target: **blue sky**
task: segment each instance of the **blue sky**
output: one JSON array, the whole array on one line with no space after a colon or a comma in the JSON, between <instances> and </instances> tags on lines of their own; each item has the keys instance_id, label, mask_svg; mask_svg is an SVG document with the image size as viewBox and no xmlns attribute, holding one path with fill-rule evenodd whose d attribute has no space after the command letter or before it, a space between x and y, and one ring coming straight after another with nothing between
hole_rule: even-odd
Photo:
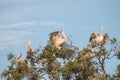
<instances>
[{"instance_id":1,"label":"blue sky","mask_svg":"<svg viewBox=\"0 0 120 80\"><path fill-rule=\"evenodd\" d=\"M64 30L67 35L72 35L71 40L72 40L74 45L79 46L80 49L85 48L88 43L89 37L92 32L99 32L99 28L101 24L103 27L103 32L109 34L110 38L115 37L120 41L120 0L19 0L21 1L15 0L0 0L0 74L2 71L8 63L6 60L6 56L9 52L13 52L16 55L20 52L24 53L22 58L24 58L26 54L25 51L27 50L23 48L24 44L29 40L33 40L32 47L36 48L40 45L44 46L46 45L49 38L48 34L54 31L59 30ZM106 66L107 71L112 74L116 67L116 65L120 62L116 59L114 59L110 61L109 60Z\"/></svg>"}]
</instances>

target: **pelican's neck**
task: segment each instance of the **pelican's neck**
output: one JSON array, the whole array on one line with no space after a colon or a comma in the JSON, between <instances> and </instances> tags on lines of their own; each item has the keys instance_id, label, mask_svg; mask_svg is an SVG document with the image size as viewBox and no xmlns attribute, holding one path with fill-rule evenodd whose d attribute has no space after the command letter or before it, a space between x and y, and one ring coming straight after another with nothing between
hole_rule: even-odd
<instances>
[{"instance_id":1,"label":"pelican's neck","mask_svg":"<svg viewBox=\"0 0 120 80\"><path fill-rule=\"evenodd\" d=\"M100 35L102 35L102 25L100 28Z\"/></svg>"},{"instance_id":2,"label":"pelican's neck","mask_svg":"<svg viewBox=\"0 0 120 80\"><path fill-rule=\"evenodd\" d=\"M22 54L23 53L19 53L16 58L18 60L21 58Z\"/></svg>"},{"instance_id":3,"label":"pelican's neck","mask_svg":"<svg viewBox=\"0 0 120 80\"><path fill-rule=\"evenodd\" d=\"M61 33L65 40L67 39L67 36L65 34L63 30Z\"/></svg>"}]
</instances>

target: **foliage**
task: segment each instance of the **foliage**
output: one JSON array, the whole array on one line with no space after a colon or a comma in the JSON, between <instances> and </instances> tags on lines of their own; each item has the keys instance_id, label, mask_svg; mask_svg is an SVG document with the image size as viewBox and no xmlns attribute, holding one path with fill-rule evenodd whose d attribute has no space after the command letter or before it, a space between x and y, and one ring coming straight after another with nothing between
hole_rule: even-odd
<instances>
[{"instance_id":1,"label":"foliage","mask_svg":"<svg viewBox=\"0 0 120 80\"><path fill-rule=\"evenodd\" d=\"M61 49L57 49L56 47L49 43L44 47L42 48L37 49L35 53L31 54L26 53L26 59L27 63L25 64L18 64L16 61L15 55L12 53L8 54L7 58L10 63L7 67L8 68L4 69L1 75L1 78L8 80L47 80L108 80L111 78L112 79L106 72L105 68L105 64L106 60L112 59L113 57L118 56L119 60L120 58L120 43L114 38L110 40L109 39L110 43L107 44L111 47L109 49L105 48L105 47L101 49L102 48L97 47L94 51L90 52L92 51L87 47L84 48L80 50L79 49L78 47L73 45L74 44L69 44L65 42L65 43L61 45L62 47ZM119 80L120 78L120 65L117 66L117 71L115 76L114 79Z\"/></svg>"},{"instance_id":2,"label":"foliage","mask_svg":"<svg viewBox=\"0 0 120 80\"><path fill-rule=\"evenodd\" d=\"M114 76L116 80L120 80L120 64L117 66L116 75L114 75ZM119 60L120 58L120 42L116 42L118 43L115 45L119 45L116 47L118 48L117 57Z\"/></svg>"}]
</instances>

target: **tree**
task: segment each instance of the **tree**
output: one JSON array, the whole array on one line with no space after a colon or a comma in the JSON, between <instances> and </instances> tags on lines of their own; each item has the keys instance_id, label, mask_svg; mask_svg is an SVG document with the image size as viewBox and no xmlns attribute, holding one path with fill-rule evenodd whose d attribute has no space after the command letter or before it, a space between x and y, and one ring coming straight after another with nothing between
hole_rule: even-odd
<instances>
[{"instance_id":1,"label":"tree","mask_svg":"<svg viewBox=\"0 0 120 80\"><path fill-rule=\"evenodd\" d=\"M120 59L120 41L117 41L115 38L113 42L114 42L114 45L116 45L115 49L118 48L117 54L117 58ZM117 80L120 80L120 65L119 63L116 70L116 74L112 76Z\"/></svg>"},{"instance_id":2,"label":"tree","mask_svg":"<svg viewBox=\"0 0 120 80\"><path fill-rule=\"evenodd\" d=\"M1 75L1 78L8 80L25 80L23 79L32 80L108 80L112 79L106 71L105 68L105 61L111 59L117 55L119 59L120 57L120 42L118 42L114 37L113 39L109 39L108 43L109 48L108 49L105 45L103 48L98 47L100 46L95 47L94 51L91 51L89 47L89 45L84 48L81 50L70 42L64 42L61 46L61 50L52 45L50 39L45 47L40 47L33 53L27 52L26 51L27 55L25 60L28 62L25 64L21 64L16 62L16 58L14 54L12 53L11 53L7 55L7 60L11 63L6 67L8 68L4 69ZM117 79L119 79L120 77L120 65L118 65L117 70L115 77Z\"/></svg>"}]
</instances>

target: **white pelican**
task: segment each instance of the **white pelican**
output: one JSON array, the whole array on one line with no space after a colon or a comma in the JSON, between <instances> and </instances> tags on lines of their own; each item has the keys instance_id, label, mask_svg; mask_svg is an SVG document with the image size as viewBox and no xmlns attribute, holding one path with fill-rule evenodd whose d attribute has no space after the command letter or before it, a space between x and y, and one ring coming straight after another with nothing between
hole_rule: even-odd
<instances>
[{"instance_id":1,"label":"white pelican","mask_svg":"<svg viewBox=\"0 0 120 80\"><path fill-rule=\"evenodd\" d=\"M19 53L16 58L17 63L20 64L27 64L27 61L26 60L22 60L20 59L22 55L22 53Z\"/></svg>"},{"instance_id":2,"label":"white pelican","mask_svg":"<svg viewBox=\"0 0 120 80\"><path fill-rule=\"evenodd\" d=\"M61 49L60 45L63 43L64 43L64 42L67 38L67 37L64 32L65 31L57 31L50 34L50 39L55 47L59 49ZM62 37L59 36L59 32L60 33Z\"/></svg>"},{"instance_id":3,"label":"white pelican","mask_svg":"<svg viewBox=\"0 0 120 80\"><path fill-rule=\"evenodd\" d=\"M108 34L107 33L104 35L103 36L102 29L103 29L101 25L100 29L100 33L98 35L96 32L92 33L92 35L90 37L89 41L91 44L92 48L97 47L95 46L99 46L103 47L106 42L108 38Z\"/></svg>"},{"instance_id":4,"label":"white pelican","mask_svg":"<svg viewBox=\"0 0 120 80\"><path fill-rule=\"evenodd\" d=\"M32 41L29 40L29 42L28 40L24 47L25 48L27 48L27 53L34 53L36 51L32 48L29 47L32 45Z\"/></svg>"}]
</instances>

